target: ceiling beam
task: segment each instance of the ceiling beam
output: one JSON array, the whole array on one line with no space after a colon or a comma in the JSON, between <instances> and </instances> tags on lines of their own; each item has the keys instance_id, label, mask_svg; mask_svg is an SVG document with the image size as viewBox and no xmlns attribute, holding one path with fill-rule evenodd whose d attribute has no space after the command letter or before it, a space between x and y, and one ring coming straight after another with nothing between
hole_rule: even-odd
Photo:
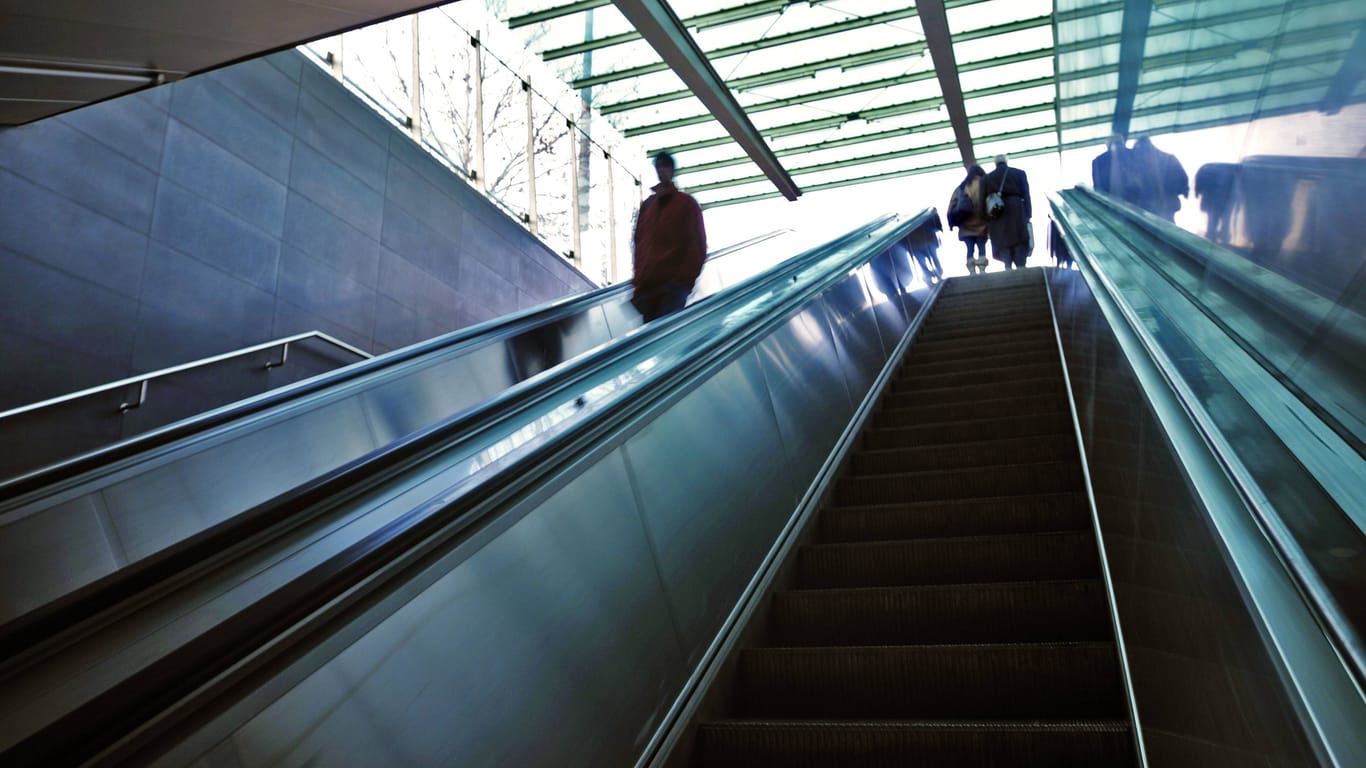
<instances>
[{"instance_id":1,"label":"ceiling beam","mask_svg":"<svg viewBox=\"0 0 1366 768\"><path fill-rule=\"evenodd\" d=\"M728 8L683 19L684 26L690 29L700 29L713 28L781 13L790 4L791 0L762 0L734 7ZM543 51L541 55L544 60L549 61L623 44L642 39L638 31L631 31L602 37ZM813 5L831 0L804 0Z\"/></svg>"},{"instance_id":2,"label":"ceiling beam","mask_svg":"<svg viewBox=\"0 0 1366 768\"><path fill-rule=\"evenodd\" d=\"M1338 71L1331 82L1320 109L1328 114L1336 114L1348 101L1358 85L1366 75L1366 21L1357 30L1354 43L1344 56Z\"/></svg>"},{"instance_id":3,"label":"ceiling beam","mask_svg":"<svg viewBox=\"0 0 1366 768\"><path fill-rule=\"evenodd\" d=\"M1144 54L1152 10L1152 0L1125 0L1122 19L1118 78L1115 107L1112 122L1112 133L1127 137L1140 78L1144 63Z\"/></svg>"},{"instance_id":4,"label":"ceiling beam","mask_svg":"<svg viewBox=\"0 0 1366 768\"><path fill-rule=\"evenodd\" d=\"M933 62L945 106L965 168L971 168L976 162L953 46L952 34L949 28L943 0L916 0L916 5L920 12L921 23Z\"/></svg>"},{"instance_id":5,"label":"ceiling beam","mask_svg":"<svg viewBox=\"0 0 1366 768\"><path fill-rule=\"evenodd\" d=\"M801 192L766 143L700 48L664 0L614 0L615 5L681 79L707 107L734 140L787 199L795 200Z\"/></svg>"},{"instance_id":6,"label":"ceiling beam","mask_svg":"<svg viewBox=\"0 0 1366 768\"><path fill-rule=\"evenodd\" d=\"M611 0L579 0L567 4L508 18L505 22L510 29L514 29L548 21L593 9L606 6L611 4Z\"/></svg>"},{"instance_id":7,"label":"ceiling beam","mask_svg":"<svg viewBox=\"0 0 1366 768\"><path fill-rule=\"evenodd\" d=\"M917 13L912 7L887 12L873 16L854 18L819 27L815 27L716 49L707 53L713 60L823 37L827 35L875 26L914 17ZM663 63L653 63L577 79L570 84L576 90L628 79L667 70L668 66Z\"/></svg>"}]
</instances>

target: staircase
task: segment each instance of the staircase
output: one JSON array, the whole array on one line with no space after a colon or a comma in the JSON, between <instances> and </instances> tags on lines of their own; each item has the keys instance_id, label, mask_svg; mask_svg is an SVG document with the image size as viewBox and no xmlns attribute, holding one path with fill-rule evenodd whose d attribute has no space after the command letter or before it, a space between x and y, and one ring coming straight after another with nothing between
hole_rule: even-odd
<instances>
[{"instance_id":1,"label":"staircase","mask_svg":"<svg viewBox=\"0 0 1366 768\"><path fill-rule=\"evenodd\" d=\"M702 766L841 766L1115 766L1136 764L1123 687L1042 274L1029 270L950 280L887 392L829 506L821 511L815 540L797 551L797 588L774 594L765 646L740 650L729 718L700 725L695 753Z\"/></svg>"}]
</instances>

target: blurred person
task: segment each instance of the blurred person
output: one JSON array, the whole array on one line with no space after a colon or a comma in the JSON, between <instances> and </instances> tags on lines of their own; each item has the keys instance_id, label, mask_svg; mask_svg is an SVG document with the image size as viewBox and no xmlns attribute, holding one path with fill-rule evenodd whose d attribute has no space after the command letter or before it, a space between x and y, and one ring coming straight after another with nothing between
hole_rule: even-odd
<instances>
[{"instance_id":1,"label":"blurred person","mask_svg":"<svg viewBox=\"0 0 1366 768\"><path fill-rule=\"evenodd\" d=\"M1188 196L1190 191L1188 175L1177 158L1156 148L1149 137L1138 138L1129 154L1132 161L1133 174L1137 176L1141 190L1140 198L1135 203L1144 209L1174 223L1174 215L1181 205L1180 197Z\"/></svg>"},{"instance_id":2,"label":"blurred person","mask_svg":"<svg viewBox=\"0 0 1366 768\"><path fill-rule=\"evenodd\" d=\"M966 263L969 274L985 274L987 270L986 246L988 234L988 223L984 208L985 190L984 180L987 175L980 165L972 165L962 183L953 191L948 209L948 223L950 228L957 228L959 239L966 244Z\"/></svg>"},{"instance_id":3,"label":"blurred person","mask_svg":"<svg viewBox=\"0 0 1366 768\"><path fill-rule=\"evenodd\" d=\"M702 269L706 253L706 238L701 208L692 196L677 189L673 182L675 162L671 153L662 150L654 157L654 165L659 181L639 210L633 235L633 303L646 323L681 309L685 304Z\"/></svg>"},{"instance_id":4,"label":"blurred person","mask_svg":"<svg viewBox=\"0 0 1366 768\"><path fill-rule=\"evenodd\" d=\"M1216 243L1228 243L1230 235L1229 227L1239 166L1232 163L1207 163L1199 168L1195 176L1195 193L1200 199L1200 208L1207 216L1206 238Z\"/></svg>"},{"instance_id":5,"label":"blurred person","mask_svg":"<svg viewBox=\"0 0 1366 768\"><path fill-rule=\"evenodd\" d=\"M1129 151L1126 147L1124 135L1113 132L1107 139L1106 150L1092 161L1092 172L1093 188L1097 191L1125 200L1122 186L1127 169Z\"/></svg>"},{"instance_id":6,"label":"blurred person","mask_svg":"<svg viewBox=\"0 0 1366 768\"><path fill-rule=\"evenodd\" d=\"M1006 269L1024 268L1033 246L1031 229L1032 207L1027 176L1023 170L1008 167L1008 160L1005 154L995 156L995 169L983 179L987 197L988 230L992 248L992 257L1002 262ZM992 195L1000 195L1000 208L992 205Z\"/></svg>"}]
</instances>

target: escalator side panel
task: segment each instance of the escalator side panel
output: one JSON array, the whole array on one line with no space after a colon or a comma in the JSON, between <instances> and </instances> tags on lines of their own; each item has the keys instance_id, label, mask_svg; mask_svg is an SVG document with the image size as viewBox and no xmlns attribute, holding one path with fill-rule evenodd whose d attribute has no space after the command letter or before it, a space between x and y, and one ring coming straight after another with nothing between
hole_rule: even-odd
<instances>
[{"instance_id":1,"label":"escalator side panel","mask_svg":"<svg viewBox=\"0 0 1366 768\"><path fill-rule=\"evenodd\" d=\"M635 480L644 522L657 555L659 569L683 640L686 662L692 667L700 658L797 502L796 481L787 458L759 359L751 350L692 391L628 440L623 449Z\"/></svg>"},{"instance_id":2,"label":"escalator side panel","mask_svg":"<svg viewBox=\"0 0 1366 768\"><path fill-rule=\"evenodd\" d=\"M769 388L787 458L796 477L804 478L814 477L853 414L853 406L823 304L816 302L759 345L758 353Z\"/></svg>"},{"instance_id":3,"label":"escalator side panel","mask_svg":"<svg viewBox=\"0 0 1366 768\"><path fill-rule=\"evenodd\" d=\"M1232 577L1218 541L1109 326L1080 272L1056 269L1048 277L1089 469L1105 554L1108 561L1144 740L1152 765L1221 763L1243 765L1264 763L1304 765L1318 764L1244 599Z\"/></svg>"},{"instance_id":4,"label":"escalator side panel","mask_svg":"<svg viewBox=\"0 0 1366 768\"><path fill-rule=\"evenodd\" d=\"M873 309L880 331L884 355L890 355L905 332L908 324L906 309L898 298L898 288L894 263L890 253L884 253L872 260L863 270L864 281L869 291Z\"/></svg>"},{"instance_id":5,"label":"escalator side panel","mask_svg":"<svg viewBox=\"0 0 1366 768\"><path fill-rule=\"evenodd\" d=\"M0 598L0 622L12 618L198 533L297 484L299 472L324 472L379 447L362 404L356 399L345 399L276 423L236 435L236 439L155 467L114 483L98 492L49 498L34 510L5 514L0 538L21 550L35 533L60 539L61 557L0 559L0 581L9 586ZM72 508L92 508L102 530L97 534L90 528L88 515L71 515ZM67 569L71 560L86 566L74 571Z\"/></svg>"},{"instance_id":6,"label":"escalator side panel","mask_svg":"<svg viewBox=\"0 0 1366 768\"><path fill-rule=\"evenodd\" d=\"M549 497L508 513L523 517L489 540L468 542L418 578L420 593L204 754L208 764L603 766L629 764L648 725L662 716L669 700L660 693L678 688L684 676L680 649L620 451L614 449ZM192 762L192 757L174 752L162 760L169 764Z\"/></svg>"},{"instance_id":7,"label":"escalator side panel","mask_svg":"<svg viewBox=\"0 0 1366 768\"><path fill-rule=\"evenodd\" d=\"M851 399L856 402L861 401L881 368L881 360L885 360L883 353L875 315L869 310L870 296L860 274L855 271L825 294L824 298L839 351L844 355L844 369Z\"/></svg>"},{"instance_id":8,"label":"escalator side panel","mask_svg":"<svg viewBox=\"0 0 1366 768\"><path fill-rule=\"evenodd\" d=\"M613 338L618 338L633 330L642 326L642 319L639 313L629 302L630 293L628 292L603 303L602 308L608 328Z\"/></svg>"}]
</instances>

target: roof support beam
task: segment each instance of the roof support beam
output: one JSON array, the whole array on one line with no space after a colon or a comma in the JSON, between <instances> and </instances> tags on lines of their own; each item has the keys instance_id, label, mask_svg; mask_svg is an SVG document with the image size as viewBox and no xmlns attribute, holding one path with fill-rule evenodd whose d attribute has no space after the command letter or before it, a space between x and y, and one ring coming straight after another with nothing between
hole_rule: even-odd
<instances>
[{"instance_id":1,"label":"roof support beam","mask_svg":"<svg viewBox=\"0 0 1366 768\"><path fill-rule=\"evenodd\" d=\"M506 22L510 29L515 29L560 18L611 4L611 0L579 0L563 5L509 18Z\"/></svg>"},{"instance_id":2,"label":"roof support beam","mask_svg":"<svg viewBox=\"0 0 1366 768\"><path fill-rule=\"evenodd\" d=\"M614 0L615 5L681 79L706 106L730 135L787 199L795 200L801 192L771 150L700 48L664 0Z\"/></svg>"},{"instance_id":3,"label":"roof support beam","mask_svg":"<svg viewBox=\"0 0 1366 768\"><path fill-rule=\"evenodd\" d=\"M1321 110L1328 114L1336 114L1345 105L1361 80L1366 77L1366 22L1363 22L1358 31L1353 45L1344 57L1338 71L1330 84L1322 105Z\"/></svg>"},{"instance_id":4,"label":"roof support beam","mask_svg":"<svg viewBox=\"0 0 1366 768\"><path fill-rule=\"evenodd\" d=\"M920 19L943 96L943 101L948 114L965 168L969 168L976 164L976 160L954 53L952 37L948 24L943 0L917 0L916 6L920 13Z\"/></svg>"},{"instance_id":5,"label":"roof support beam","mask_svg":"<svg viewBox=\"0 0 1366 768\"><path fill-rule=\"evenodd\" d=\"M1118 79L1115 108L1112 123L1112 132L1127 137L1132 117L1134 102L1137 93L1152 10L1152 0L1125 0L1122 20Z\"/></svg>"}]
</instances>

